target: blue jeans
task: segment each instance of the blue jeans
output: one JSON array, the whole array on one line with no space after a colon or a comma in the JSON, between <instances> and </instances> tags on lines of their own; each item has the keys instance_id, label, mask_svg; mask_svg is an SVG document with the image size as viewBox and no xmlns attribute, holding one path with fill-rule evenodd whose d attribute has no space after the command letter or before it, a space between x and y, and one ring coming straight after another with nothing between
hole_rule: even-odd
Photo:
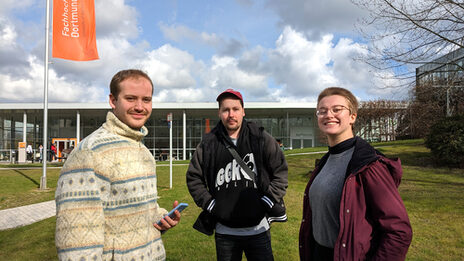
<instances>
[{"instance_id":1,"label":"blue jeans","mask_svg":"<svg viewBox=\"0 0 464 261\"><path fill-rule=\"evenodd\" d=\"M217 259L219 261L231 261L242 260L243 251L244 252L248 261L270 261L274 260L272 251L271 242L271 235L269 230L260 234L251 236L238 236L219 234L216 233L215 236Z\"/></svg>"}]
</instances>

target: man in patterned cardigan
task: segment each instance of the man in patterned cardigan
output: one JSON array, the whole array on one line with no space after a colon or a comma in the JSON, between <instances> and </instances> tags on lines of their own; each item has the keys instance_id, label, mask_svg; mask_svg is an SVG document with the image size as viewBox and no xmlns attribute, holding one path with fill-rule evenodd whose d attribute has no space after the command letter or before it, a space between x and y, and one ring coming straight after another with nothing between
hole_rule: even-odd
<instances>
[{"instance_id":1,"label":"man in patterned cardigan","mask_svg":"<svg viewBox=\"0 0 464 261\"><path fill-rule=\"evenodd\" d=\"M152 109L153 84L148 75L139 70L125 70L117 73L113 78L110 85L111 93L108 98L113 111L107 114L106 122L97 130L80 142L77 148L73 150L62 169L58 182L55 196L57 213L55 241L59 260L165 260L166 256L160 234L176 225L181 218L178 211L173 219L163 216L168 212L158 206L157 183L154 157L140 141L148 132L144 125L150 116ZM161 219L161 226L155 223Z\"/></svg>"}]
</instances>

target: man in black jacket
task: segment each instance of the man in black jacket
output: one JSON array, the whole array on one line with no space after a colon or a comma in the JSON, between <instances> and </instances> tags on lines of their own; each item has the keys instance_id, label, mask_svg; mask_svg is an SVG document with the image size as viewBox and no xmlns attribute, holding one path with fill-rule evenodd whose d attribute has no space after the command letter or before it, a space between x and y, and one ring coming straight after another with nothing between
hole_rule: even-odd
<instances>
[{"instance_id":1,"label":"man in black jacket","mask_svg":"<svg viewBox=\"0 0 464 261\"><path fill-rule=\"evenodd\" d=\"M206 134L196 150L191 161L186 175L188 188L196 204L203 210L193 227L210 236L215 229L215 236L217 260L241 260L244 251L248 260L273 260L270 236L270 222L276 221L283 222L287 220L283 200L288 184L288 168L284 156L275 139L269 134L252 122L247 122L244 118L245 114L242 95L237 91L228 88L217 97L220 121L210 133ZM239 159L234 158L228 148L233 148L238 154ZM241 167L237 160L243 160L242 167L246 164L249 170Z\"/></svg>"}]
</instances>

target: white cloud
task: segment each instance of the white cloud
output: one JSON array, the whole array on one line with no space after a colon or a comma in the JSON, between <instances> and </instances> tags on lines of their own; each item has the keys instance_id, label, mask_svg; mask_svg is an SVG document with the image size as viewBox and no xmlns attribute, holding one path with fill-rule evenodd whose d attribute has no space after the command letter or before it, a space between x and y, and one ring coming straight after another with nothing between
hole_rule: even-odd
<instances>
[{"instance_id":1,"label":"white cloud","mask_svg":"<svg viewBox=\"0 0 464 261\"><path fill-rule=\"evenodd\" d=\"M139 46L135 46L127 40L122 38L118 40L111 38L105 38L97 40L97 43L100 59L98 60L82 62L78 62L60 59L52 58L53 64L49 67L53 70L60 76L66 77L72 81L87 82L85 83L94 82L98 83L102 86L108 86L109 81L116 71L134 66L136 60L144 56L144 45Z\"/></svg>"},{"instance_id":2,"label":"white cloud","mask_svg":"<svg viewBox=\"0 0 464 261\"><path fill-rule=\"evenodd\" d=\"M107 95L108 91L97 87L92 84L87 84L80 82L74 82L64 77L58 77L54 71L50 71L49 76L49 97L50 101L61 102L89 102L106 101L108 96ZM40 68L39 72L43 73L43 68Z\"/></svg>"},{"instance_id":3,"label":"white cloud","mask_svg":"<svg viewBox=\"0 0 464 261\"><path fill-rule=\"evenodd\" d=\"M404 99L407 91L397 87L401 85L398 79L395 79L393 71L389 70L376 70L366 64L363 60L369 54L366 45L362 45L353 41L352 39L342 38L334 48L332 54L334 62L333 66L334 74L340 81L341 85L355 92L362 93L364 98L371 99L383 98L392 99ZM387 88L386 86L395 86L391 88Z\"/></svg>"},{"instance_id":4,"label":"white cloud","mask_svg":"<svg viewBox=\"0 0 464 261\"><path fill-rule=\"evenodd\" d=\"M334 48L331 52L331 54L333 61L333 71L336 78L339 79L340 84L341 84L348 88L360 88L369 86L373 86L371 82L365 82L368 77L373 74L369 71L370 67L366 66L366 64L358 60L353 59L364 56L368 53L366 47L358 43L354 43L352 39L342 38Z\"/></svg>"},{"instance_id":5,"label":"white cloud","mask_svg":"<svg viewBox=\"0 0 464 261\"><path fill-rule=\"evenodd\" d=\"M31 57L28 59L29 65L29 69L26 77L16 77L6 74L0 74L0 100L4 101L29 102L39 102L43 100L44 88L44 70L43 65L39 63L35 58ZM104 99L104 93L93 86L85 86L78 82L71 82L63 77L58 77L54 71L49 71L49 78L48 93L50 102L69 102L73 101L90 102L100 101L100 100Z\"/></svg>"},{"instance_id":6,"label":"white cloud","mask_svg":"<svg viewBox=\"0 0 464 261\"><path fill-rule=\"evenodd\" d=\"M19 101L17 100L26 101L30 101L37 97L43 96L43 88L42 90L42 94L40 93L40 89L33 87L33 83L34 79L32 78L13 78L9 75L5 74L0 74L0 87L1 91L0 96L0 100L5 101Z\"/></svg>"},{"instance_id":7,"label":"white cloud","mask_svg":"<svg viewBox=\"0 0 464 261\"><path fill-rule=\"evenodd\" d=\"M158 47L153 47L144 39L139 39L138 15L136 10L122 1L101 0L96 2L97 16L97 44L101 60L86 62L76 62L51 58L49 90L50 101L68 101L81 102L96 101L107 102L108 86L112 76L121 69L136 68L146 71L155 84L154 101L186 102L203 101L214 102L217 94L229 87L242 91L246 101L314 101L317 95L324 87L339 86L350 88L359 96L376 98L390 94L392 90L376 88L385 83L378 79L373 80L372 73L367 65L352 58L364 55L366 51L364 46L348 38L337 39L331 34L321 32L320 38L311 38L307 33L310 28L297 29L298 25L284 27L274 46L268 44L266 49L259 45L245 49L247 40L240 41L213 33L199 32L182 25L169 25L159 22L160 28L167 39L177 42L193 42L215 48L217 52L210 57L202 60L184 49L166 43ZM33 25L30 34L25 34L28 25L10 20L0 12L0 102L23 102L28 101L41 102L43 94L43 39L35 36L44 29L38 24ZM294 8L303 2L291 1L288 8ZM22 35L31 35L35 37L25 40ZM281 7L279 2L273 2L274 8ZM383 72L383 76L389 76L391 72Z\"/></svg>"},{"instance_id":8,"label":"white cloud","mask_svg":"<svg viewBox=\"0 0 464 261\"><path fill-rule=\"evenodd\" d=\"M367 52L363 46L348 39L341 38L335 45L332 35L325 35L318 41L310 41L302 34L287 26L276 42L275 48L269 49L258 47L245 52L239 58L215 55L206 63L197 59L191 54L167 44L153 50L147 43L142 42L135 46L126 40L115 41L109 38L99 40L99 46L102 46L100 55L106 59L82 63L55 59L50 75L51 94L52 99L64 101L106 101L108 90L108 83L115 72L121 69L138 68L146 71L153 80L155 87L155 101L187 102L198 101L213 101L218 93L228 88L241 90L248 101L314 101L318 93L324 88L331 86L343 86L368 95L380 95L386 93L372 87L380 83L371 81L372 74L364 63L352 59ZM5 81L28 86L41 86L43 80L38 80L43 73L38 68L44 68L34 60L30 64L36 73L28 75L30 80L26 83L9 79ZM0 99L38 99L39 95L26 87L27 92L0 96ZM277 85L272 88L268 85L271 80ZM84 93L91 95L80 95Z\"/></svg>"},{"instance_id":9,"label":"white cloud","mask_svg":"<svg viewBox=\"0 0 464 261\"><path fill-rule=\"evenodd\" d=\"M137 12L134 7L126 4L124 0L98 0L100 1L95 1L96 29L99 38L112 37L119 39L133 39L137 37L140 29L137 24Z\"/></svg>"},{"instance_id":10,"label":"white cloud","mask_svg":"<svg viewBox=\"0 0 464 261\"><path fill-rule=\"evenodd\" d=\"M325 35L319 40L310 40L300 33L289 27L286 27L277 41L275 49L270 51L268 66L276 83L281 86L283 90L275 89L271 96L280 101L289 101L293 99L300 101L314 101L321 90L328 87L337 86L348 88L366 99L385 97L391 98L392 89L380 88L387 83L379 77L373 77L380 73L385 76L392 75L392 72L379 72L375 71L362 61L362 57L367 54L366 46L355 42L351 39L341 38L335 44L333 36L329 34Z\"/></svg>"},{"instance_id":11,"label":"white cloud","mask_svg":"<svg viewBox=\"0 0 464 261\"><path fill-rule=\"evenodd\" d=\"M220 57L216 56L212 58L211 75L212 76L211 87L216 88L217 92L216 95L226 89L229 88L237 89L242 91L246 94L250 95L256 99L267 95L267 81L265 75L243 70L239 68L237 59L229 57Z\"/></svg>"},{"instance_id":12,"label":"white cloud","mask_svg":"<svg viewBox=\"0 0 464 261\"><path fill-rule=\"evenodd\" d=\"M167 39L177 42L190 41L200 44L210 46L216 49L220 55L226 55L233 56L239 54L241 50L245 47L245 43L233 38L225 38L221 37L214 33L198 32L186 26L182 25L173 25L169 26L161 22L159 25L162 32Z\"/></svg>"},{"instance_id":13,"label":"white cloud","mask_svg":"<svg viewBox=\"0 0 464 261\"><path fill-rule=\"evenodd\" d=\"M0 17L0 73L5 73L22 74L22 71L24 71L28 64L25 57L25 53L21 47L17 43L17 38L18 34L14 26L9 19Z\"/></svg>"},{"instance_id":14,"label":"white cloud","mask_svg":"<svg viewBox=\"0 0 464 261\"><path fill-rule=\"evenodd\" d=\"M204 90L195 88L189 88L178 90L172 90L166 89L162 90L158 93L155 86L155 93L156 95L153 100L155 104L155 108L156 106L156 102L170 101L173 102L195 102L199 101L204 100L205 95Z\"/></svg>"},{"instance_id":15,"label":"white cloud","mask_svg":"<svg viewBox=\"0 0 464 261\"><path fill-rule=\"evenodd\" d=\"M135 67L135 61L143 57L149 45L145 42L129 43L129 39L137 38L139 32L137 26L137 13L134 7L128 5L122 0L100 0L95 3L97 26L97 46L101 60L85 62L77 62L53 58L50 59L49 74L49 100L54 101L75 101L79 102L105 100L108 92L108 84L111 78L117 70ZM0 101L31 101L40 102L43 97L43 50L44 46L43 25L26 23L21 20L12 20L0 13L0 77L4 80L0 85ZM2 8L21 12L20 8L34 8L35 1L20 1L16 7L12 1L2 1Z\"/></svg>"},{"instance_id":16,"label":"white cloud","mask_svg":"<svg viewBox=\"0 0 464 261\"><path fill-rule=\"evenodd\" d=\"M280 24L283 26L290 26L296 30L301 32L305 32L312 39L317 39L329 33L338 33L353 34L354 25L356 21L366 15L365 11L354 5L351 1L343 0L267 0L267 6L276 12L280 18Z\"/></svg>"},{"instance_id":17,"label":"white cloud","mask_svg":"<svg viewBox=\"0 0 464 261\"><path fill-rule=\"evenodd\" d=\"M251 97L258 97L267 93L266 77L263 75L245 71L240 69L236 58L225 56L213 56L209 66L200 61L196 61L192 55L168 45L164 45L158 49L152 51L148 54L147 59L141 62L143 68L148 71L155 85L155 101L176 101L181 102L204 101L214 101L217 94L228 88L238 89Z\"/></svg>"},{"instance_id":18,"label":"white cloud","mask_svg":"<svg viewBox=\"0 0 464 261\"><path fill-rule=\"evenodd\" d=\"M195 62L193 56L186 52L175 48L169 45L164 45L157 49L149 52L146 57L138 61L141 67L146 70L154 82L155 88L159 88L160 90L169 89L181 89L194 87L196 82L191 72L196 67L202 67L201 63Z\"/></svg>"},{"instance_id":19,"label":"white cloud","mask_svg":"<svg viewBox=\"0 0 464 261\"><path fill-rule=\"evenodd\" d=\"M16 41L17 34L12 25L6 22L6 19L1 19L0 22L1 27L0 28L0 48L6 48L10 47L14 44L15 39Z\"/></svg>"},{"instance_id":20,"label":"white cloud","mask_svg":"<svg viewBox=\"0 0 464 261\"><path fill-rule=\"evenodd\" d=\"M327 66L331 61L330 53L332 46L332 35L325 35L321 41L310 41L304 37L305 36L289 27L286 27L276 43L276 49L271 51L269 61L269 65L276 83L283 86L285 93L289 96L300 97L305 96L309 97L317 95L323 88L339 83L333 75L332 70Z\"/></svg>"}]
</instances>

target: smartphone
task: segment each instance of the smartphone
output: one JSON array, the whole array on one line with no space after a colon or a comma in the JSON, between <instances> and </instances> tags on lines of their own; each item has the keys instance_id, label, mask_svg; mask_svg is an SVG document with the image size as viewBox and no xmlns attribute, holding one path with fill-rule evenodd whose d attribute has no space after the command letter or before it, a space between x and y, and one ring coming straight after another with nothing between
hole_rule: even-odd
<instances>
[{"instance_id":1,"label":"smartphone","mask_svg":"<svg viewBox=\"0 0 464 261\"><path fill-rule=\"evenodd\" d=\"M171 210L167 215L168 216L171 218L174 218L175 216L174 212L176 211L174 210L179 210L177 211L181 212L189 205L186 203L179 203L176 207ZM161 220L156 223L161 226Z\"/></svg>"}]
</instances>

